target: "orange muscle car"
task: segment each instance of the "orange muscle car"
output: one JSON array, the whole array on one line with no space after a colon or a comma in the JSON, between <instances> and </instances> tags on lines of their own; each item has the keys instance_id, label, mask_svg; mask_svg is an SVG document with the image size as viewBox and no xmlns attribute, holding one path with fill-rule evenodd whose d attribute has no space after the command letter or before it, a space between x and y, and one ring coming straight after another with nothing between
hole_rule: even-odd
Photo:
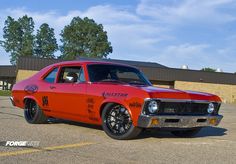
<instances>
[{"instance_id":1,"label":"orange muscle car","mask_svg":"<svg viewBox=\"0 0 236 164\"><path fill-rule=\"evenodd\" d=\"M107 62L85 61L70 61L54 64L46 67L30 78L15 84L12 90L12 95L11 100L14 106L24 109L24 115L27 122L33 124L47 123L48 118L57 118L70 120L93 124L102 125L106 134L115 139L130 139L136 137L144 128L168 129L175 135L181 137L189 137L195 135L202 127L218 125L223 116L218 114L221 102L219 97L211 94L154 87L144 75L137 68L121 64Z\"/></svg>"}]
</instances>

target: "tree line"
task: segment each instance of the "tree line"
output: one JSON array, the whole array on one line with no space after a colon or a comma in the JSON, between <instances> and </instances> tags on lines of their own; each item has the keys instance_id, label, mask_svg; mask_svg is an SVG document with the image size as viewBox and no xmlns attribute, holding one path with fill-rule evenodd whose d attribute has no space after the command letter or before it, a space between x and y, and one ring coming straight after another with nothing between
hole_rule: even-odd
<instances>
[{"instance_id":1,"label":"tree line","mask_svg":"<svg viewBox=\"0 0 236 164\"><path fill-rule=\"evenodd\" d=\"M97 57L101 58L106 57L113 51L111 44L108 40L107 32L103 28L102 24L97 24L93 19L76 17L73 18L69 25L66 25L62 30L60 34L61 38L61 45L58 45L57 40L55 36L54 29L50 27L47 23L43 23L35 33L35 24L33 18L25 15L17 19L8 16L5 22L3 30L3 40L0 41L0 45L10 54L10 60L11 64L15 65L19 57L24 56L36 56L42 58L55 58L55 52L59 50L61 53L57 58L68 60L72 60L76 58L76 56L93 57Z\"/></svg>"}]
</instances>

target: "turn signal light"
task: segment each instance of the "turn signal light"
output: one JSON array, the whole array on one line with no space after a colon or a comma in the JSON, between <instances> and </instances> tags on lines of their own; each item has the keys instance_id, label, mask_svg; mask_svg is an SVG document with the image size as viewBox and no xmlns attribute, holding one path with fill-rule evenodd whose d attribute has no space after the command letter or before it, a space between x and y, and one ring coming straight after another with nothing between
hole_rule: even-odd
<instances>
[{"instance_id":1,"label":"turn signal light","mask_svg":"<svg viewBox=\"0 0 236 164\"><path fill-rule=\"evenodd\" d=\"M216 125L217 123L217 122L216 118L211 118L209 121L210 124L212 125Z\"/></svg>"},{"instance_id":2,"label":"turn signal light","mask_svg":"<svg viewBox=\"0 0 236 164\"><path fill-rule=\"evenodd\" d=\"M152 119L151 124L152 125L158 125L159 124L159 120L157 119Z\"/></svg>"}]
</instances>

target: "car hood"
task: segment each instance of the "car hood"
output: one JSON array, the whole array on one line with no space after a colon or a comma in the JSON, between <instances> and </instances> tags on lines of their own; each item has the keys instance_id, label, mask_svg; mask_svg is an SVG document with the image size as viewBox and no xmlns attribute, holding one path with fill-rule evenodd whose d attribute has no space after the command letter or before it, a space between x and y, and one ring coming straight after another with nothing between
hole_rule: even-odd
<instances>
[{"instance_id":1,"label":"car hood","mask_svg":"<svg viewBox=\"0 0 236 164\"><path fill-rule=\"evenodd\" d=\"M145 87L141 87L141 89L145 91L149 94L151 98L175 99L181 99L194 100L198 100L215 101L221 101L219 97L215 95L207 93L199 92L189 91L185 91L174 89L162 88L151 86L147 86Z\"/></svg>"}]
</instances>

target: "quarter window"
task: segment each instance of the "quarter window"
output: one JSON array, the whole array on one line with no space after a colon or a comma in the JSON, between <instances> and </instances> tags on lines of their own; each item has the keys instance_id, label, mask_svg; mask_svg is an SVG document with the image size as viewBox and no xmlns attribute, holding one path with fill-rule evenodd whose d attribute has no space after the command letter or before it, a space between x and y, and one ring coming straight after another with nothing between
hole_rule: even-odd
<instances>
[{"instance_id":1,"label":"quarter window","mask_svg":"<svg viewBox=\"0 0 236 164\"><path fill-rule=\"evenodd\" d=\"M44 79L44 81L51 83L54 83L55 81L58 69L59 68L54 68Z\"/></svg>"}]
</instances>

